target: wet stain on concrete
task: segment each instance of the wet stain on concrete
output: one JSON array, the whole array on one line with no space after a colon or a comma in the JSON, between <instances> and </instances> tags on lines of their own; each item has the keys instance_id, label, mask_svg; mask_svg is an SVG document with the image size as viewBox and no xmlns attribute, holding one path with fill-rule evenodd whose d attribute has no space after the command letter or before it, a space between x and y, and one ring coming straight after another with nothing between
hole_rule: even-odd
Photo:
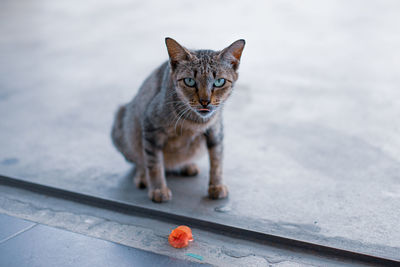
<instances>
[{"instance_id":1,"label":"wet stain on concrete","mask_svg":"<svg viewBox=\"0 0 400 267\"><path fill-rule=\"evenodd\" d=\"M306 232L312 232L317 233L321 231L321 229L319 226L311 224L297 224L285 222L279 222L279 226L284 229L289 230L300 230Z\"/></svg>"},{"instance_id":2,"label":"wet stain on concrete","mask_svg":"<svg viewBox=\"0 0 400 267\"><path fill-rule=\"evenodd\" d=\"M229 212L231 211L231 207L229 206L219 206L214 209L216 212L225 213Z\"/></svg>"}]
</instances>

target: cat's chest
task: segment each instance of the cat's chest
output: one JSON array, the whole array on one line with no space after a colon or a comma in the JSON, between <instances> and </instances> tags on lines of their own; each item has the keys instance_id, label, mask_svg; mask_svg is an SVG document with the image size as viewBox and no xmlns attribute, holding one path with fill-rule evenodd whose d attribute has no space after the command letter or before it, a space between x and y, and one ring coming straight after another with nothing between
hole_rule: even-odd
<instances>
[{"instance_id":1,"label":"cat's chest","mask_svg":"<svg viewBox=\"0 0 400 267\"><path fill-rule=\"evenodd\" d=\"M171 151L175 151L181 149L189 148L195 144L205 140L204 138L205 138L203 134L198 132L188 131L189 130L183 131L185 130L179 131L177 130L176 132L172 132L169 136L165 145L164 150Z\"/></svg>"}]
</instances>

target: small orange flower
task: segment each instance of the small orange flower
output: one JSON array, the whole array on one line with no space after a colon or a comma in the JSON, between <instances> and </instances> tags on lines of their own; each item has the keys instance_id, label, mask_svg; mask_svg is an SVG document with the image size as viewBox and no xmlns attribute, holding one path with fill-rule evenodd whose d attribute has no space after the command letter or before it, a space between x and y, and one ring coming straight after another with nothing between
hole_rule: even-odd
<instances>
[{"instance_id":1,"label":"small orange flower","mask_svg":"<svg viewBox=\"0 0 400 267\"><path fill-rule=\"evenodd\" d=\"M193 238L192 233L190 228L186 226L180 226L171 231L168 240L171 246L175 247L176 248L182 248L187 246L189 241L193 241Z\"/></svg>"},{"instance_id":2,"label":"small orange flower","mask_svg":"<svg viewBox=\"0 0 400 267\"><path fill-rule=\"evenodd\" d=\"M185 231L188 235L189 237L189 241L193 241L193 237L191 229L187 226L183 225L180 226L175 229L179 229Z\"/></svg>"}]
</instances>

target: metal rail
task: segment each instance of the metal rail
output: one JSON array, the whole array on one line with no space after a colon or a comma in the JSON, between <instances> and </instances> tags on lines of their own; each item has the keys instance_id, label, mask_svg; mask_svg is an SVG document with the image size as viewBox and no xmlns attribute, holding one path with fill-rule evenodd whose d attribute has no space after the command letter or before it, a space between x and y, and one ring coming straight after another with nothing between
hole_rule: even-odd
<instances>
[{"instance_id":1,"label":"metal rail","mask_svg":"<svg viewBox=\"0 0 400 267\"><path fill-rule=\"evenodd\" d=\"M400 261L396 259L385 258L374 255L361 253L313 243L289 238L260 232L233 226L175 214L136 205L135 204L81 193L14 178L4 176L0 175L0 184L14 187L58 198L62 198L71 201L82 203L101 208L144 217L156 219L179 224L187 224L200 229L241 239L259 242L283 248L297 251L305 253L309 253L345 260L358 261L366 263L387 266L400 266Z\"/></svg>"}]
</instances>

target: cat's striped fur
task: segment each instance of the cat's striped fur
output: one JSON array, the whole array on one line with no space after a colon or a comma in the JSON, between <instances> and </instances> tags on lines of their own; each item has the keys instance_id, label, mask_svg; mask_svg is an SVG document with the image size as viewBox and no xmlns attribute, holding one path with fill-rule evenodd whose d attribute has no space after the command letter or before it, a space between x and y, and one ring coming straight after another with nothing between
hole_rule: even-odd
<instances>
[{"instance_id":1,"label":"cat's striped fur","mask_svg":"<svg viewBox=\"0 0 400 267\"><path fill-rule=\"evenodd\" d=\"M114 144L127 160L136 164L136 170L134 180L138 187L148 186L149 198L156 202L168 201L172 196L165 179L165 172L169 170L179 170L182 174L193 175L198 174L198 169L194 163L195 158L208 151L210 162L210 177L208 194L210 198L215 199L228 197L228 191L222 180L223 137L222 108L225 101L231 93L234 84L238 77L237 70L239 65L241 54L245 44L244 40L238 40L222 51L200 50L194 51L188 50L169 37L165 39L170 59L159 67L145 80L134 99L126 105L120 107L117 113L112 130L112 139ZM222 87L216 88L213 81L222 77L226 82ZM184 78L192 78L197 82L194 87L186 86Z\"/></svg>"}]
</instances>

